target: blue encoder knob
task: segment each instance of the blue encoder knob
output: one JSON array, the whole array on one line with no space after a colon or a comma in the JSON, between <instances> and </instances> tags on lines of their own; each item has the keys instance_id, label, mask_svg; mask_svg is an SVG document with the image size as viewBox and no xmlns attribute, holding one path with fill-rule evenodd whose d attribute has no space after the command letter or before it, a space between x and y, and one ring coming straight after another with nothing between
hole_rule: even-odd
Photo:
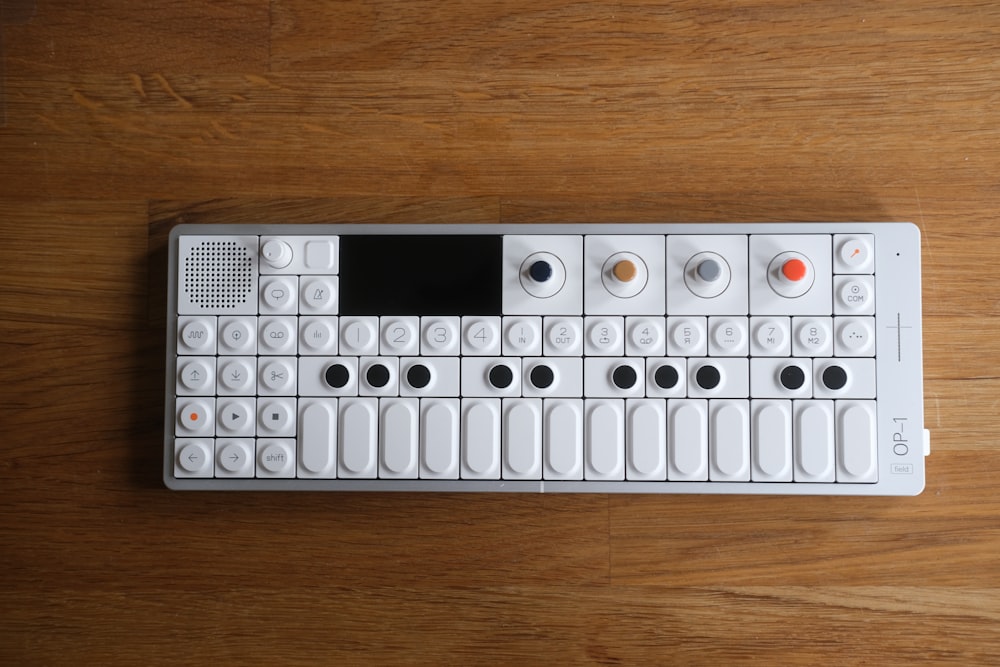
<instances>
[{"instance_id":1,"label":"blue encoder knob","mask_svg":"<svg viewBox=\"0 0 1000 667\"><path fill-rule=\"evenodd\" d=\"M549 262L542 260L533 262L529 269L529 274L533 281L540 283L548 281L553 276L553 268Z\"/></svg>"}]
</instances>

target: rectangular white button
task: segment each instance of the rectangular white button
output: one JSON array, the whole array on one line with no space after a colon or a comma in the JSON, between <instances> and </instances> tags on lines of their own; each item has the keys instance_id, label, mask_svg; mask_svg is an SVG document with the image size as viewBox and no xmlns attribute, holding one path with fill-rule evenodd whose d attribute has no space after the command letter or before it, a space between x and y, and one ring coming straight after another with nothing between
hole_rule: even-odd
<instances>
[{"instance_id":1,"label":"rectangular white button","mask_svg":"<svg viewBox=\"0 0 1000 667\"><path fill-rule=\"evenodd\" d=\"M502 399L503 421L502 445L503 449L503 479L540 479L542 467L541 423L542 411L542 399Z\"/></svg>"},{"instance_id":2,"label":"rectangular white button","mask_svg":"<svg viewBox=\"0 0 1000 667\"><path fill-rule=\"evenodd\" d=\"M500 479L500 399L479 398L481 399L463 399L462 404L462 419L461 436L462 458L461 474L463 478Z\"/></svg>"},{"instance_id":3,"label":"rectangular white button","mask_svg":"<svg viewBox=\"0 0 1000 667\"><path fill-rule=\"evenodd\" d=\"M311 478L336 478L337 430L337 399L316 399L300 398L299 403L298 457L298 477Z\"/></svg>"},{"instance_id":4,"label":"rectangular white button","mask_svg":"<svg viewBox=\"0 0 1000 667\"><path fill-rule=\"evenodd\" d=\"M585 478L591 480L624 480L624 400L604 399L589 399L585 402L586 422L586 462Z\"/></svg>"},{"instance_id":5,"label":"rectangular white button","mask_svg":"<svg viewBox=\"0 0 1000 667\"><path fill-rule=\"evenodd\" d=\"M379 476L386 478L416 478L418 471L418 399L412 398L380 398L379 441L380 460L379 465Z\"/></svg>"},{"instance_id":6,"label":"rectangular white button","mask_svg":"<svg viewBox=\"0 0 1000 667\"><path fill-rule=\"evenodd\" d=\"M709 479L713 481L750 481L749 400L712 400L709 404L709 458L710 462Z\"/></svg>"},{"instance_id":7,"label":"rectangular white button","mask_svg":"<svg viewBox=\"0 0 1000 667\"><path fill-rule=\"evenodd\" d=\"M339 447L340 458L338 476L342 478L375 478L377 471L377 417L378 399L370 397L354 397L341 399L339 405L340 410Z\"/></svg>"},{"instance_id":8,"label":"rectangular white button","mask_svg":"<svg viewBox=\"0 0 1000 667\"><path fill-rule=\"evenodd\" d=\"M668 479L680 481L706 481L708 476L707 400L699 399L669 399L667 408L668 438Z\"/></svg>"},{"instance_id":9,"label":"rectangular white button","mask_svg":"<svg viewBox=\"0 0 1000 667\"><path fill-rule=\"evenodd\" d=\"M793 402L794 428L794 452L795 456L794 477L795 482L835 482L833 401L823 400L802 400Z\"/></svg>"},{"instance_id":10,"label":"rectangular white button","mask_svg":"<svg viewBox=\"0 0 1000 667\"><path fill-rule=\"evenodd\" d=\"M545 457L544 466L544 479L581 480L583 475L583 401L579 399L547 399L543 401L544 417L544 436L543 440Z\"/></svg>"},{"instance_id":11,"label":"rectangular white button","mask_svg":"<svg viewBox=\"0 0 1000 667\"><path fill-rule=\"evenodd\" d=\"M877 481L877 462L875 401L836 401L835 406L836 418L837 482L854 482L873 483Z\"/></svg>"},{"instance_id":12,"label":"rectangular white button","mask_svg":"<svg viewBox=\"0 0 1000 667\"><path fill-rule=\"evenodd\" d=\"M628 399L626 403L627 420L626 425L626 436L627 456L626 477L630 480L666 480L666 401L662 399Z\"/></svg>"},{"instance_id":13,"label":"rectangular white button","mask_svg":"<svg viewBox=\"0 0 1000 667\"><path fill-rule=\"evenodd\" d=\"M754 482L792 482L792 422L791 401L787 400L751 400L752 420L751 444L752 452L752 464L751 477Z\"/></svg>"},{"instance_id":14,"label":"rectangular white button","mask_svg":"<svg viewBox=\"0 0 1000 667\"><path fill-rule=\"evenodd\" d=\"M421 458L420 465L420 477L427 478L457 479L459 475L459 412L460 404L458 399L450 398L436 398L420 400L420 438L419 442Z\"/></svg>"}]
</instances>

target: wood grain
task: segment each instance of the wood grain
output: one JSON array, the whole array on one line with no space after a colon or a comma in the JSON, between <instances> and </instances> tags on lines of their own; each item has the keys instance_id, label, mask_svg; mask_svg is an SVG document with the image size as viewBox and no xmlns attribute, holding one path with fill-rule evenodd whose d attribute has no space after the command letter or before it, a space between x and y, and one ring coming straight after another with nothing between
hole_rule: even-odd
<instances>
[{"instance_id":1,"label":"wood grain","mask_svg":"<svg viewBox=\"0 0 1000 667\"><path fill-rule=\"evenodd\" d=\"M1000 8L993 1L806 3L772 0L599 3L564 0L533 2L233 0L159 3L0 0L0 554L0 664L598 663L603 664L995 664L1000 662L1000 377L1000 233ZM926 491L916 498L743 498L715 497L169 493L161 483L166 234L178 222L733 222L766 221L911 220L922 229L926 425L933 430Z\"/></svg>"}]
</instances>

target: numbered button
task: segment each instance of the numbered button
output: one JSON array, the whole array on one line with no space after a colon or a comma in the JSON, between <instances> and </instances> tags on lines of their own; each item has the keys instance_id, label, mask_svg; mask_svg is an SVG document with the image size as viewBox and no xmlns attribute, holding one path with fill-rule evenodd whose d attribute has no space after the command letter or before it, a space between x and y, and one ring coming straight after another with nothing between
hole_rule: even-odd
<instances>
[{"instance_id":1,"label":"numbered button","mask_svg":"<svg viewBox=\"0 0 1000 667\"><path fill-rule=\"evenodd\" d=\"M786 317L752 317L750 321L751 333L751 356L791 356L791 334L790 319Z\"/></svg>"},{"instance_id":2,"label":"numbered button","mask_svg":"<svg viewBox=\"0 0 1000 667\"><path fill-rule=\"evenodd\" d=\"M792 321L793 335L792 348L793 356L806 356L815 357L832 355L833 343L832 320L828 318L794 317Z\"/></svg>"},{"instance_id":3,"label":"numbered button","mask_svg":"<svg viewBox=\"0 0 1000 667\"><path fill-rule=\"evenodd\" d=\"M747 356L749 348L748 323L747 318L720 317L709 317L708 324L710 333L709 346L709 354L716 356Z\"/></svg>"},{"instance_id":4,"label":"numbered button","mask_svg":"<svg viewBox=\"0 0 1000 667\"><path fill-rule=\"evenodd\" d=\"M381 322L381 353L385 355L413 355L418 354L419 346L419 319L415 317L382 317Z\"/></svg>"},{"instance_id":5,"label":"numbered button","mask_svg":"<svg viewBox=\"0 0 1000 667\"><path fill-rule=\"evenodd\" d=\"M257 349L256 344L257 318L253 317L219 317L219 354L226 355L241 355L256 354Z\"/></svg>"},{"instance_id":6,"label":"numbered button","mask_svg":"<svg viewBox=\"0 0 1000 667\"><path fill-rule=\"evenodd\" d=\"M460 351L460 319L456 317L431 317L421 319L421 354L428 356L457 356Z\"/></svg>"},{"instance_id":7,"label":"numbered button","mask_svg":"<svg viewBox=\"0 0 1000 667\"><path fill-rule=\"evenodd\" d=\"M466 355L487 356L499 355L501 351L500 336L500 322L499 317L463 317L462 322L463 333L462 338L462 353Z\"/></svg>"},{"instance_id":8,"label":"numbered button","mask_svg":"<svg viewBox=\"0 0 1000 667\"><path fill-rule=\"evenodd\" d=\"M671 356L702 356L707 354L707 344L706 317L667 317L668 332L667 347L667 354Z\"/></svg>"},{"instance_id":9,"label":"numbered button","mask_svg":"<svg viewBox=\"0 0 1000 667\"><path fill-rule=\"evenodd\" d=\"M340 333L339 346L341 355L376 355L378 348L378 317L340 317Z\"/></svg>"},{"instance_id":10,"label":"numbered button","mask_svg":"<svg viewBox=\"0 0 1000 667\"><path fill-rule=\"evenodd\" d=\"M544 355L549 356L583 356L583 318L566 317L552 318L546 317L544 321Z\"/></svg>"},{"instance_id":11,"label":"numbered button","mask_svg":"<svg viewBox=\"0 0 1000 667\"><path fill-rule=\"evenodd\" d=\"M585 354L595 356L620 356L624 354L624 318L618 317L587 317L585 321L586 336L585 345Z\"/></svg>"},{"instance_id":12,"label":"numbered button","mask_svg":"<svg viewBox=\"0 0 1000 667\"><path fill-rule=\"evenodd\" d=\"M504 355L519 356L536 356L541 354L542 344L542 322L541 317L506 317L503 322L504 335L502 345Z\"/></svg>"},{"instance_id":13,"label":"numbered button","mask_svg":"<svg viewBox=\"0 0 1000 667\"><path fill-rule=\"evenodd\" d=\"M179 317L178 322L178 353L183 355L198 354L205 355L216 353L215 331L217 322L215 317Z\"/></svg>"},{"instance_id":14,"label":"numbered button","mask_svg":"<svg viewBox=\"0 0 1000 667\"><path fill-rule=\"evenodd\" d=\"M665 318L641 317L627 317L625 321L626 331L626 354L632 356L664 356L666 348Z\"/></svg>"}]
</instances>

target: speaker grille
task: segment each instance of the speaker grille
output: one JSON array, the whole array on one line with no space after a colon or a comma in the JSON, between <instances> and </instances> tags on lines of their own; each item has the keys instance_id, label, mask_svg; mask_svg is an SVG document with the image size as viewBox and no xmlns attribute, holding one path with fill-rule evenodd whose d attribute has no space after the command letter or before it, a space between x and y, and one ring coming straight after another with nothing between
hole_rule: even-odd
<instances>
[{"instance_id":1,"label":"speaker grille","mask_svg":"<svg viewBox=\"0 0 1000 667\"><path fill-rule=\"evenodd\" d=\"M205 241L199 245L191 248L185 259L183 289L191 303L204 308L219 309L235 308L246 303L247 299L253 292L253 260L247 248L235 241Z\"/></svg>"}]
</instances>

